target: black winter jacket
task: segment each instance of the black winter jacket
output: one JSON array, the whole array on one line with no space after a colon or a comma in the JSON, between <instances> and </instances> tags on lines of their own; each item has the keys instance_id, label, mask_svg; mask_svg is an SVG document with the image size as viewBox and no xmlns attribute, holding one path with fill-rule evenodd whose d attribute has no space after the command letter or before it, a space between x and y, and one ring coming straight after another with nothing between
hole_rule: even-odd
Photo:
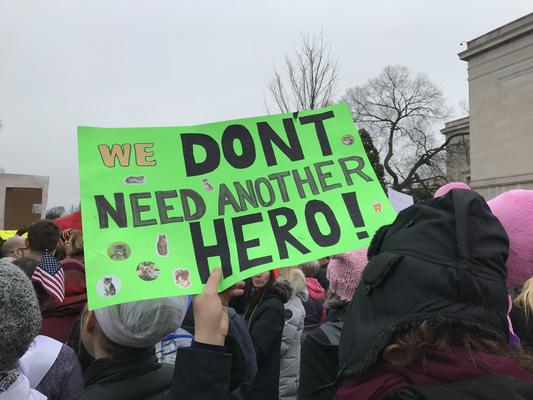
<instances>
[{"instance_id":1,"label":"black winter jacket","mask_svg":"<svg viewBox=\"0 0 533 400\"><path fill-rule=\"evenodd\" d=\"M229 400L230 396L229 391L232 356L226 353L193 348L189 349L183 348L179 348L177 354L172 385L170 394L166 400Z\"/></svg>"},{"instance_id":2,"label":"black winter jacket","mask_svg":"<svg viewBox=\"0 0 533 400\"><path fill-rule=\"evenodd\" d=\"M338 354L338 350L343 322L338 320L326 322L319 327L312 331L306 336L302 346L301 354L300 373L298 399L303 400L328 400L332 398L336 390L334 383L337 376L339 359Z\"/></svg>"},{"instance_id":3,"label":"black winter jacket","mask_svg":"<svg viewBox=\"0 0 533 400\"><path fill-rule=\"evenodd\" d=\"M233 393L232 399L242 399L242 394L246 392L251 385L257 371L256 360L251 338L246 325L242 317L236 315L235 311L231 307L228 309L229 317L229 327L228 334L225 341L225 350L231 357L230 392ZM181 327L193 335L195 332L193 307L189 307L184 321Z\"/></svg>"},{"instance_id":4,"label":"black winter jacket","mask_svg":"<svg viewBox=\"0 0 533 400\"><path fill-rule=\"evenodd\" d=\"M165 400L171 385L173 369L172 365L165 365L159 364L151 349L147 350L133 350L126 353L96 360L86 369L84 377L86 387L79 400Z\"/></svg>"},{"instance_id":5,"label":"black winter jacket","mask_svg":"<svg viewBox=\"0 0 533 400\"><path fill-rule=\"evenodd\" d=\"M260 303L246 315L246 321L248 324L256 352L257 364L258 368L256 378L253 383L249 393L245 396L246 399L255 400L277 400L279 396L280 354L282 335L285 320L284 315L284 304L287 300L289 296L282 293L274 287L268 289Z\"/></svg>"}]
</instances>

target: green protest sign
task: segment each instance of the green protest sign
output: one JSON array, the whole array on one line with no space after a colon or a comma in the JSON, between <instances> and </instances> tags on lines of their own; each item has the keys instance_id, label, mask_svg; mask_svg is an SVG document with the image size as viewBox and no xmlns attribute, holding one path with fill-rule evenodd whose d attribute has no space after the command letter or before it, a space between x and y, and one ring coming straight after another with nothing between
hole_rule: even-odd
<instances>
[{"instance_id":1,"label":"green protest sign","mask_svg":"<svg viewBox=\"0 0 533 400\"><path fill-rule=\"evenodd\" d=\"M87 287L90 309L142 299L200 293L212 269L220 265L224 275L221 290L257 273L367 246L373 233L381 226L393 221L395 214L370 165L347 105L339 104L322 109L291 114L273 115L186 127L132 128L78 128L78 141Z\"/></svg>"}]
</instances>

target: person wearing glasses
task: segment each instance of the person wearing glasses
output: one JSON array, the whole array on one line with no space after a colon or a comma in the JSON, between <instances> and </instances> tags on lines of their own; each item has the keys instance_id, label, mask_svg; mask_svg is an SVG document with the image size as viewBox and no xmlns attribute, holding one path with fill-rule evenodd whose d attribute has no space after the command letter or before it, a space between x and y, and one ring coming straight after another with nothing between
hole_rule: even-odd
<instances>
[{"instance_id":1,"label":"person wearing glasses","mask_svg":"<svg viewBox=\"0 0 533 400\"><path fill-rule=\"evenodd\" d=\"M26 246L25 239L19 236L15 235L7 240L3 245L2 250L2 257L21 258L25 257L25 253L27 253L28 249Z\"/></svg>"}]
</instances>

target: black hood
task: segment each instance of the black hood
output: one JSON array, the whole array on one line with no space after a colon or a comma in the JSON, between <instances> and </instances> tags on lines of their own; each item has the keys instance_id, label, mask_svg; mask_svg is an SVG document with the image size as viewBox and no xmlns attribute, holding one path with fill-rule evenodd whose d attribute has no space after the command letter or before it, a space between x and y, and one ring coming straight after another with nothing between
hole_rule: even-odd
<instances>
[{"instance_id":1,"label":"black hood","mask_svg":"<svg viewBox=\"0 0 533 400\"><path fill-rule=\"evenodd\" d=\"M347 311L339 350L341 370L347 376L361 373L377 361L394 334L405 330L423 320L446 322L456 322L482 330L487 335L506 341L508 333L507 314L508 305L505 262L508 256L509 242L505 231L499 221L491 212L483 197L473 191L452 190L445 196L412 206L402 211L391 225L384 227L377 232L369 248L369 263L365 270L360 284Z\"/></svg>"}]
</instances>

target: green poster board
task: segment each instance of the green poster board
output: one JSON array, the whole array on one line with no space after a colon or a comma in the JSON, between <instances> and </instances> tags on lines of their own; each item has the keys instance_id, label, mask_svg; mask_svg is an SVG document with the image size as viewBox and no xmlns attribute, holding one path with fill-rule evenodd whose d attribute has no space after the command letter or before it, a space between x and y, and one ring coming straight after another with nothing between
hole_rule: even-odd
<instances>
[{"instance_id":1,"label":"green poster board","mask_svg":"<svg viewBox=\"0 0 533 400\"><path fill-rule=\"evenodd\" d=\"M347 105L339 104L322 109L291 114L273 115L186 127L130 128L78 127L78 142L87 288L90 309L143 299L200 293L211 269L221 266L225 275L221 290L243 279L272 268L283 267L367 246L373 234L381 226L393 221L395 214L369 163Z\"/></svg>"}]
</instances>

